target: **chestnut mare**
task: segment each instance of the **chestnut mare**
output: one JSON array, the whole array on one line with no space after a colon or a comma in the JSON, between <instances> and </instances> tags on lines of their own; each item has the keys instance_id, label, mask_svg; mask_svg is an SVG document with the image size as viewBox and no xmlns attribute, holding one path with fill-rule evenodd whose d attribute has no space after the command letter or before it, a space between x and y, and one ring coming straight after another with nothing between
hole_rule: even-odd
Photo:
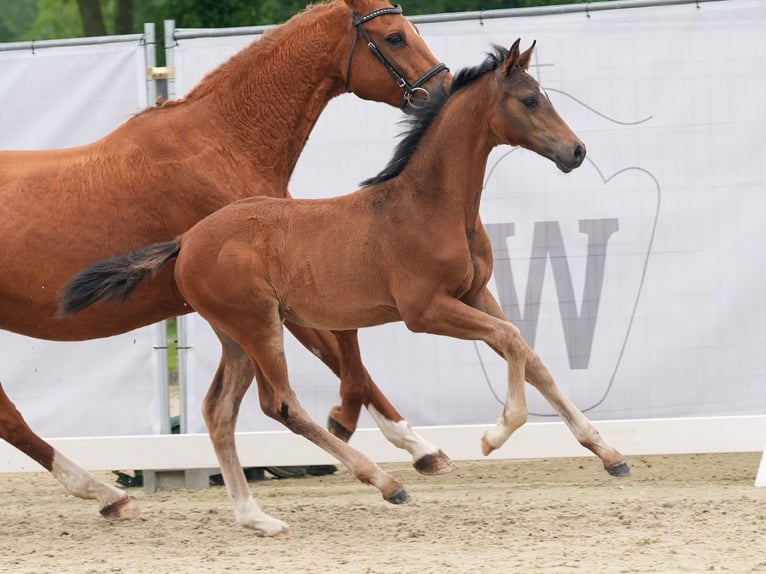
<instances>
[{"instance_id":1,"label":"chestnut mare","mask_svg":"<svg viewBox=\"0 0 766 574\"><path fill-rule=\"evenodd\" d=\"M485 455L501 446L527 418L524 382L530 367L546 374L532 381L584 444L599 454L613 474L624 474L630 469L621 454L602 439L596 429L562 392L487 289L493 265L491 244L478 214L487 158L495 145L520 145L550 159L565 173L581 165L586 148L563 121L527 69L535 45L520 54L518 39L508 51L499 47L480 65L456 74L449 93L438 89L423 109L415 112L412 126L385 170L351 195L321 200L246 199L222 208L173 241L155 244L93 265L73 279L62 296L61 314L68 315L102 300L127 301L133 292L140 299L156 279L136 287L172 261L176 284L187 302L215 327L229 346L244 350L260 375L257 380L262 411L336 456L360 481L376 486L386 500L397 503L409 499L401 484L374 462L312 421L299 403L289 384L283 349L283 320L309 327L342 331L402 320L410 330L483 341L508 361L508 394L501 417L480 441ZM262 512L248 490L233 497L236 519L268 536L288 533L288 525Z\"/></svg>"},{"instance_id":2,"label":"chestnut mare","mask_svg":"<svg viewBox=\"0 0 766 574\"><path fill-rule=\"evenodd\" d=\"M204 78L187 97L141 113L102 139L84 147L51 151L13 151L0 153L0 201L4 207L0 227L0 328L34 337L57 340L80 340L108 336L192 311L177 291L170 268L127 306L105 305L64 321L56 317L59 293L68 279L90 263L153 242L172 239L215 210L238 199L255 195L284 197L293 169L318 117L330 99L348 90L365 99L409 107L414 96L428 96L425 88L442 81L446 72L400 9L383 0L336 0L309 8L269 32ZM56 451L30 429L0 386L0 436L51 471L74 496L96 499L105 518L133 518L139 510L124 492L95 478ZM393 422L402 420L376 387L361 364L354 332L339 335L340 346L332 334L288 323L297 338L341 377L342 400L337 427L355 422L361 404L369 402ZM230 409L251 382L254 372L246 355L224 336L225 352L205 406L207 424L232 496L248 486L233 450L234 434ZM451 464L435 447L415 437L421 455L432 454L444 469Z\"/></svg>"}]
</instances>

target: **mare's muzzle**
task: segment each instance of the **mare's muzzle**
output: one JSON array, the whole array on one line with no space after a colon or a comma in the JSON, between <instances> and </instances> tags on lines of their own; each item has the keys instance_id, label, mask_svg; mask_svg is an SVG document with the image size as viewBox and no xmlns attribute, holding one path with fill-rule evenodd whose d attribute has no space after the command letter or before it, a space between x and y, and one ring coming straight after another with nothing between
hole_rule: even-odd
<instances>
[{"instance_id":1,"label":"mare's muzzle","mask_svg":"<svg viewBox=\"0 0 766 574\"><path fill-rule=\"evenodd\" d=\"M403 14L401 6L395 5L388 8L381 8L361 17L352 12L352 20L356 31L352 45L347 68L346 81L346 92L350 91L350 79L352 62L357 40L360 34L375 57L384 67L392 77L400 88L405 91L400 106L401 110L406 110L407 106L418 108L423 106L430 98L429 92L422 86L438 73L442 72L442 82L449 70L444 63L437 64L411 84L406 79L384 55L378 48L363 28L362 24L384 14Z\"/></svg>"}]
</instances>

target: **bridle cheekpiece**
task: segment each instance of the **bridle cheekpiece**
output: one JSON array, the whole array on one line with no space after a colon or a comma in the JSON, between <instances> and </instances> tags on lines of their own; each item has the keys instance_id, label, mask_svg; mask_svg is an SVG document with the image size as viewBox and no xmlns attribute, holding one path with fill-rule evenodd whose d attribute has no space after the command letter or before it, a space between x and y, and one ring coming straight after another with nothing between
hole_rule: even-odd
<instances>
[{"instance_id":1,"label":"bridle cheekpiece","mask_svg":"<svg viewBox=\"0 0 766 574\"><path fill-rule=\"evenodd\" d=\"M402 110L408 105L415 107L420 107L413 103L413 96L420 91L425 97L426 101L430 98L430 93L421 86L434 76L440 72L447 73L448 69L444 62L436 65L411 84L407 80L383 54L375 44L364 29L363 24L379 16L386 14L402 14L403 10L398 4L391 7L381 8L360 17L352 11L352 20L355 31L348 63L346 77L346 92L350 92L350 82L353 57L358 37L361 36L376 59L382 64L398 85L405 92L400 106Z\"/></svg>"}]
</instances>

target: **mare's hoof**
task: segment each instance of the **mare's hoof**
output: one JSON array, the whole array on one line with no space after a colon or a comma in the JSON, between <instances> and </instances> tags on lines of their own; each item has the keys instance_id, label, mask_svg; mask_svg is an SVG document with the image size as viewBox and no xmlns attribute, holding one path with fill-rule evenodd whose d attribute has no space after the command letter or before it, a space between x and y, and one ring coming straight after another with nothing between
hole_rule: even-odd
<instances>
[{"instance_id":1,"label":"mare's hoof","mask_svg":"<svg viewBox=\"0 0 766 574\"><path fill-rule=\"evenodd\" d=\"M440 450L436 453L428 454L423 456L413 463L413 467L421 474L428 475L436 475L449 473L458 468L443 451Z\"/></svg>"},{"instance_id":2,"label":"mare's hoof","mask_svg":"<svg viewBox=\"0 0 766 574\"><path fill-rule=\"evenodd\" d=\"M127 520L139 518L140 513L140 509L127 494L125 496L114 502L104 507L100 510L100 514L105 518L109 520Z\"/></svg>"},{"instance_id":3,"label":"mare's hoof","mask_svg":"<svg viewBox=\"0 0 766 574\"><path fill-rule=\"evenodd\" d=\"M388 497L385 497L385 500L393 504L405 504L410 501L410 496L403 487L392 495Z\"/></svg>"},{"instance_id":4,"label":"mare's hoof","mask_svg":"<svg viewBox=\"0 0 766 574\"><path fill-rule=\"evenodd\" d=\"M328 417L327 426L329 432L338 438L345 442L349 441L354 431L350 431L331 416Z\"/></svg>"},{"instance_id":5,"label":"mare's hoof","mask_svg":"<svg viewBox=\"0 0 766 574\"><path fill-rule=\"evenodd\" d=\"M625 477L631 475L631 470L629 465L625 460L606 469L608 473L612 476L617 477Z\"/></svg>"}]
</instances>

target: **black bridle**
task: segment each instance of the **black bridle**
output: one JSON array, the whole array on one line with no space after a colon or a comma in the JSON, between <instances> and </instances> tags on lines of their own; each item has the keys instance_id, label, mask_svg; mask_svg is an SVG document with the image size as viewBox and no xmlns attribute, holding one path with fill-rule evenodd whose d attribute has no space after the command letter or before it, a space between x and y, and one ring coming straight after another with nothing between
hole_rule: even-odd
<instances>
[{"instance_id":1,"label":"black bridle","mask_svg":"<svg viewBox=\"0 0 766 574\"><path fill-rule=\"evenodd\" d=\"M358 36L361 35L372 53L390 74L397 84L405 92L400 106L403 110L407 105L417 107L412 100L413 96L418 92L423 92L427 102L430 96L428 91L421 86L434 76L440 72L447 73L448 69L444 62L436 65L411 84L404 77L389 61L378 48L361 25L383 14L402 14L403 10L399 5L394 6L375 10L361 17L352 12L352 21L355 28L355 32L348 63L346 77L346 92L350 92L350 82L352 63Z\"/></svg>"}]
</instances>

